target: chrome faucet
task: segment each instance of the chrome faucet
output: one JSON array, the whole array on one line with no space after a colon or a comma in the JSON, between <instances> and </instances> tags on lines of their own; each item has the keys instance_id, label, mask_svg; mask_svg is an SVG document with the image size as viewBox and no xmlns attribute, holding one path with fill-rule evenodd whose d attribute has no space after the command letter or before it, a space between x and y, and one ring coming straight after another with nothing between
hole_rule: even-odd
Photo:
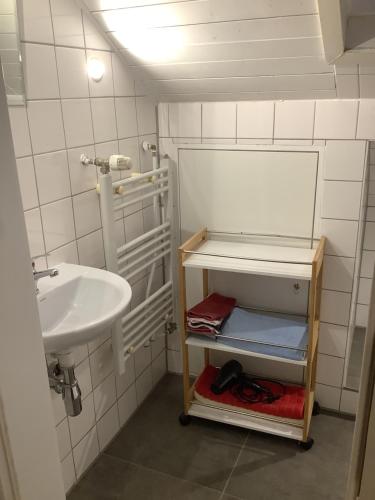
<instances>
[{"instance_id":1,"label":"chrome faucet","mask_svg":"<svg viewBox=\"0 0 375 500\"><path fill-rule=\"evenodd\" d=\"M59 274L59 270L55 268L50 268L40 271L36 271L35 266L35 262L33 261L32 263L33 275L35 283L36 289L36 293L40 292L39 291L37 284L38 286L38 281L39 279L47 276L51 277L51 278L56 276Z\"/></svg>"}]
</instances>

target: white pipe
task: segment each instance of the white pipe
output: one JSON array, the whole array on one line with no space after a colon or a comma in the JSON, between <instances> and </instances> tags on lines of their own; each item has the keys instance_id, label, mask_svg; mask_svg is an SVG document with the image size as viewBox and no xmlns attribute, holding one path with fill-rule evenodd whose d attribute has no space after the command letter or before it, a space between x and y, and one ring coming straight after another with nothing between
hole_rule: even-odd
<instances>
[{"instance_id":1,"label":"white pipe","mask_svg":"<svg viewBox=\"0 0 375 500\"><path fill-rule=\"evenodd\" d=\"M161 212L160 208L161 202L161 197L164 194L160 194L154 197L153 200L154 222L155 225L160 225L160 216ZM156 267L156 263L154 262L151 268L146 290L146 299L150 295ZM157 152L152 152L152 160L153 172L158 170ZM164 180L159 178L160 181Z\"/></svg>"},{"instance_id":2,"label":"white pipe","mask_svg":"<svg viewBox=\"0 0 375 500\"><path fill-rule=\"evenodd\" d=\"M129 260L134 257L139 253L156 244L158 241L169 238L171 234L169 230L168 232L163 233L152 240L148 241L148 242L141 246L140 246L127 254L123 256L118 259L119 264L121 264L125 261Z\"/></svg>"},{"instance_id":3,"label":"white pipe","mask_svg":"<svg viewBox=\"0 0 375 500\"><path fill-rule=\"evenodd\" d=\"M156 262L160 259L161 259L167 255L171 252L171 248L167 248L169 249L160 254L150 261L129 274L129 275L126 276L127 281L145 269L151 264L154 262Z\"/></svg>"},{"instance_id":4,"label":"white pipe","mask_svg":"<svg viewBox=\"0 0 375 500\"><path fill-rule=\"evenodd\" d=\"M144 316L148 314L150 308L151 311L154 308L158 307L164 302L171 299L172 298L171 294L171 290L170 290L153 301L152 304L149 304L148 307L143 309L138 315L134 316L130 319L126 319L126 321L123 321L123 327L122 327L124 332L127 330L132 329L138 320L143 318Z\"/></svg>"},{"instance_id":5,"label":"white pipe","mask_svg":"<svg viewBox=\"0 0 375 500\"><path fill-rule=\"evenodd\" d=\"M134 345L141 341L143 344L146 340L145 338L147 333L154 329L156 323L162 320L165 325L165 317L169 315L172 308L172 300L170 300L168 305L162 309L158 310L158 315L153 315L152 319L149 318L144 322L140 326L137 331L138 334L134 336L125 343L124 341L124 346L126 351ZM141 327L140 334L138 332Z\"/></svg>"},{"instance_id":6,"label":"white pipe","mask_svg":"<svg viewBox=\"0 0 375 500\"><path fill-rule=\"evenodd\" d=\"M167 177L163 177L165 178L159 178L146 183L146 182L140 186L136 186L136 187L131 186L131 189L128 189L124 191L114 193L116 197L117 197L115 201L117 202L121 201L121 198L125 196L130 196L136 193L141 192L145 190L157 187L161 187L159 185L163 186L168 182Z\"/></svg>"},{"instance_id":7,"label":"white pipe","mask_svg":"<svg viewBox=\"0 0 375 500\"><path fill-rule=\"evenodd\" d=\"M124 358L126 362L131 356L135 352L146 342L154 335L154 332L150 332L152 333L148 333L146 337L139 342L134 348L132 345L131 353L129 353L130 347L126 348L126 346L123 350L125 354ZM158 324L157 325L157 326L153 329L157 331L165 325L165 320L164 320Z\"/></svg>"},{"instance_id":8,"label":"white pipe","mask_svg":"<svg viewBox=\"0 0 375 500\"><path fill-rule=\"evenodd\" d=\"M169 281L164 285L156 292L130 312L121 320L123 324L134 316L146 306L166 291L172 287L172 283L173 282Z\"/></svg>"},{"instance_id":9,"label":"white pipe","mask_svg":"<svg viewBox=\"0 0 375 500\"><path fill-rule=\"evenodd\" d=\"M127 202L115 206L114 209L116 211L120 210L136 203L144 200L154 196L160 193L166 192L169 188L168 187L164 187L156 190L152 192L136 198Z\"/></svg>"},{"instance_id":10,"label":"white pipe","mask_svg":"<svg viewBox=\"0 0 375 500\"><path fill-rule=\"evenodd\" d=\"M157 252L161 251L165 249L166 245L170 245L170 241L165 241L153 249L148 252L145 253L140 257L132 262L131 262L124 266L119 269L119 273L121 274L127 271L140 263L149 257L153 255L157 256Z\"/></svg>"},{"instance_id":11,"label":"white pipe","mask_svg":"<svg viewBox=\"0 0 375 500\"><path fill-rule=\"evenodd\" d=\"M164 173L169 171L168 170L168 166L158 169L155 173L154 171L150 171L137 175L133 177L129 177L112 183L113 188L138 182L147 178L155 176L159 176Z\"/></svg>"},{"instance_id":12,"label":"white pipe","mask_svg":"<svg viewBox=\"0 0 375 500\"><path fill-rule=\"evenodd\" d=\"M119 256L126 252L131 248L141 243L160 231L162 231L170 228L170 223L168 222L163 224L158 227L151 230L136 238L122 246L117 250L117 255Z\"/></svg>"},{"instance_id":13,"label":"white pipe","mask_svg":"<svg viewBox=\"0 0 375 500\"><path fill-rule=\"evenodd\" d=\"M130 336L128 333L128 338L124 338L124 344L131 343L133 338L137 338L139 332L143 332L145 329L149 328L148 324L149 325L153 322L155 318L160 318L161 315L165 316L165 310L170 308L172 303L172 296L167 301L163 303L155 310L134 327L132 328Z\"/></svg>"}]
</instances>

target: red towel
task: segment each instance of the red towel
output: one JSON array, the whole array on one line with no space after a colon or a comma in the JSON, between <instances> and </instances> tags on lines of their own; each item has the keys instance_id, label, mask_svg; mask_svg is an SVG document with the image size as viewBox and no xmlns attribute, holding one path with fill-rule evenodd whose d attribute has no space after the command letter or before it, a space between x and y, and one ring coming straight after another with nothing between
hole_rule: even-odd
<instances>
[{"instance_id":1,"label":"red towel","mask_svg":"<svg viewBox=\"0 0 375 500\"><path fill-rule=\"evenodd\" d=\"M216 293L212 293L212 294L189 310L187 313L188 326L190 330L199 333L214 334L219 333L221 325L224 321L232 312L236 304L236 299L228 297L226 297Z\"/></svg>"},{"instance_id":2,"label":"red towel","mask_svg":"<svg viewBox=\"0 0 375 500\"><path fill-rule=\"evenodd\" d=\"M198 394L207 399L220 403L253 411L289 419L303 419L304 409L304 397L305 391L304 387L283 384L285 388L285 394L279 399L270 404L266 403L258 403L250 404L239 400L228 390L218 396L211 391L211 385L218 375L219 369L210 365L208 365L202 373L196 383L195 390ZM262 381L262 385L270 389L275 393L280 393L280 386L267 381Z\"/></svg>"}]
</instances>

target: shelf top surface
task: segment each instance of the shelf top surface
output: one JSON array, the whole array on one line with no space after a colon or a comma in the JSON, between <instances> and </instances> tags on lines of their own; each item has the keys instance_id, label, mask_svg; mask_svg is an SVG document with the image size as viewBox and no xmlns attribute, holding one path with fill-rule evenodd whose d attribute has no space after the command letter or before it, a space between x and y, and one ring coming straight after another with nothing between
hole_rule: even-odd
<instances>
[{"instance_id":1,"label":"shelf top surface","mask_svg":"<svg viewBox=\"0 0 375 500\"><path fill-rule=\"evenodd\" d=\"M259 274L261 275L278 276L293 278L310 279L312 274L312 263L316 249L286 246L266 245L238 242L233 242L214 240L206 240L198 247L192 251L186 252L188 255L184 263L184 267L198 267L218 270Z\"/></svg>"}]
</instances>

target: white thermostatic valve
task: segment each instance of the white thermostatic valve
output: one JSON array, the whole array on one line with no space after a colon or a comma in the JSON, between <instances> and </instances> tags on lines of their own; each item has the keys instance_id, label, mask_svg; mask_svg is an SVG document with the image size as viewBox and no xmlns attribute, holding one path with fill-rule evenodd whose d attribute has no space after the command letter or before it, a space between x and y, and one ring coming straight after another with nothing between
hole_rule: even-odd
<instances>
[{"instance_id":1,"label":"white thermostatic valve","mask_svg":"<svg viewBox=\"0 0 375 500\"><path fill-rule=\"evenodd\" d=\"M109 158L109 166L111 170L130 170L132 167L132 161L130 157L128 157L121 155L111 155Z\"/></svg>"}]
</instances>

